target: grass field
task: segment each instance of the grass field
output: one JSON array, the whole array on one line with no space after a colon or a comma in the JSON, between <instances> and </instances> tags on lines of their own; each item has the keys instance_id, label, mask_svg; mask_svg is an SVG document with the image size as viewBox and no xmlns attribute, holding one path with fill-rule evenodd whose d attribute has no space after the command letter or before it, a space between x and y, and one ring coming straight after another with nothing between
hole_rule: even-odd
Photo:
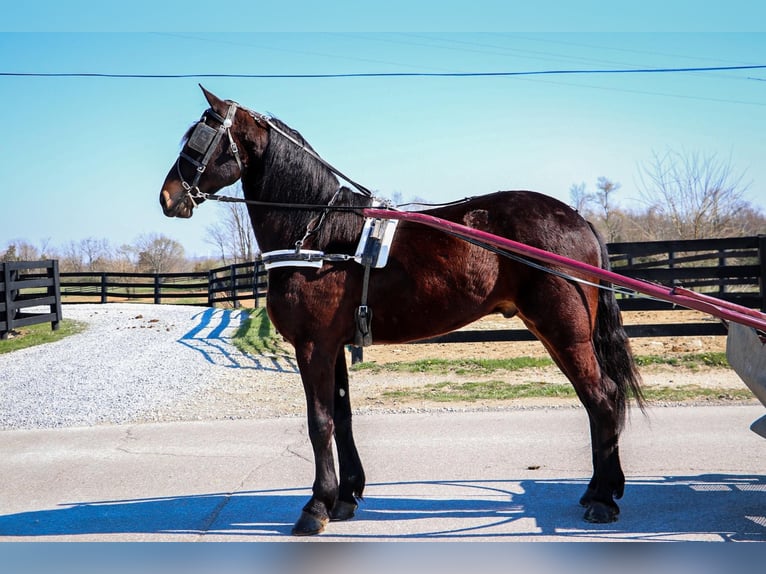
<instances>
[{"instance_id":1,"label":"grass field","mask_svg":"<svg viewBox=\"0 0 766 574\"><path fill-rule=\"evenodd\" d=\"M56 341L73 334L80 332L85 329L86 325L76 321L63 319L59 324L59 329L55 331L52 330L51 325L47 323L26 327L22 327L13 331L12 336L5 340L0 340L0 354L38 345Z\"/></svg>"}]
</instances>

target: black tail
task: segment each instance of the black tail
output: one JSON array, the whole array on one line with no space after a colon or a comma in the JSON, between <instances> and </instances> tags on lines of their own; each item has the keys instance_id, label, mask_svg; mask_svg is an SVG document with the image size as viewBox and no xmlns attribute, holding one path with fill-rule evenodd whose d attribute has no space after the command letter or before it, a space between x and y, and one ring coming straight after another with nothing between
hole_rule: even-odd
<instances>
[{"instance_id":1,"label":"black tail","mask_svg":"<svg viewBox=\"0 0 766 574\"><path fill-rule=\"evenodd\" d=\"M632 396L641 410L645 410L645 400L641 387L641 381L623 324L620 310L613 292L606 289L600 289L597 313L597 321L594 337L595 350L600 366L604 373L614 381L618 388L618 396L619 420L623 423L627 407L628 399ZM591 224L592 229L601 247L602 255L602 269L610 270L609 258L605 242L598 232Z\"/></svg>"}]
</instances>

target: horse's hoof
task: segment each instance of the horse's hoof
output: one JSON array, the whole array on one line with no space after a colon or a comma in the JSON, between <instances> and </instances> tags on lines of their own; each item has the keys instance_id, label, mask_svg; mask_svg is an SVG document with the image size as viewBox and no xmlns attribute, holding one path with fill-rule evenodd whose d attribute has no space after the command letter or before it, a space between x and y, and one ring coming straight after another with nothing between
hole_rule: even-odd
<instances>
[{"instance_id":1,"label":"horse's hoof","mask_svg":"<svg viewBox=\"0 0 766 574\"><path fill-rule=\"evenodd\" d=\"M328 518L319 518L304 511L303 511L292 529L292 535L297 536L305 536L314 535L322 532L329 521Z\"/></svg>"},{"instance_id":2,"label":"horse's hoof","mask_svg":"<svg viewBox=\"0 0 766 574\"><path fill-rule=\"evenodd\" d=\"M353 518L358 505L352 502L348 502L341 500L337 500L330 514L330 521L344 521Z\"/></svg>"},{"instance_id":3,"label":"horse's hoof","mask_svg":"<svg viewBox=\"0 0 766 574\"><path fill-rule=\"evenodd\" d=\"M593 500L595 493L595 489L588 488L579 501L579 505L586 508L590 506Z\"/></svg>"},{"instance_id":4,"label":"horse's hoof","mask_svg":"<svg viewBox=\"0 0 766 574\"><path fill-rule=\"evenodd\" d=\"M619 513L619 508L615 505L613 506L597 502L591 502L584 515L584 520L591 523L596 523L603 524L617 521Z\"/></svg>"}]
</instances>

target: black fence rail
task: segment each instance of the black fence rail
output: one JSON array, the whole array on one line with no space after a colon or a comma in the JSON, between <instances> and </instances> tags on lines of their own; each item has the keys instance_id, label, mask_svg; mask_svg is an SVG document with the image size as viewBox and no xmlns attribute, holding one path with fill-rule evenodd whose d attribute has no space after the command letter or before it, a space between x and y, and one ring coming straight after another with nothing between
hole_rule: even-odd
<instances>
[{"instance_id":1,"label":"black fence rail","mask_svg":"<svg viewBox=\"0 0 766 574\"><path fill-rule=\"evenodd\" d=\"M766 235L752 237L700 240L627 243L613 243L608 245L613 271L624 275L670 286L679 285L748 307L766 311L766 293L762 279L766 274ZM267 290L267 274L261 262L257 261L222 267L205 272L157 274L123 273L61 273L61 296L65 303L139 300L160 303L205 305L260 306ZM725 329L717 320L706 320L695 323L646 325L628 325L626 329L630 337L655 336L692 336L725 334ZM503 330L461 330L426 342L470 342L530 340L534 337L525 329ZM618 304L623 311L674 309L672 304L640 296L618 295Z\"/></svg>"},{"instance_id":2,"label":"black fence rail","mask_svg":"<svg viewBox=\"0 0 766 574\"><path fill-rule=\"evenodd\" d=\"M44 260L38 261L0 262L0 339L5 340L15 328L50 322L53 330L58 330L62 315L59 285L60 278L57 260ZM47 310L35 310L36 307L47 307Z\"/></svg>"},{"instance_id":3,"label":"black fence rail","mask_svg":"<svg viewBox=\"0 0 766 574\"><path fill-rule=\"evenodd\" d=\"M761 279L766 271L766 235L754 237L631 243L614 243L609 245L610 259L614 272L668 286L678 285L744 306L766 311L766 295ZM639 297L623 297L618 301L622 310L648 310L673 308L672 304Z\"/></svg>"},{"instance_id":4,"label":"black fence rail","mask_svg":"<svg viewBox=\"0 0 766 574\"><path fill-rule=\"evenodd\" d=\"M229 304L237 307L251 300L256 307L265 295L267 287L266 272L260 262L250 262L200 272L151 274L147 273L100 272L71 272L61 273L61 296L65 303L102 303L131 300L155 303L205 305L211 306Z\"/></svg>"},{"instance_id":5,"label":"black fence rail","mask_svg":"<svg viewBox=\"0 0 766 574\"><path fill-rule=\"evenodd\" d=\"M107 272L61 272L61 298L67 303L103 303L130 300L144 300L155 304L166 303L196 303L203 304L207 303L208 277L207 272L195 273L168 273L162 274Z\"/></svg>"}]
</instances>

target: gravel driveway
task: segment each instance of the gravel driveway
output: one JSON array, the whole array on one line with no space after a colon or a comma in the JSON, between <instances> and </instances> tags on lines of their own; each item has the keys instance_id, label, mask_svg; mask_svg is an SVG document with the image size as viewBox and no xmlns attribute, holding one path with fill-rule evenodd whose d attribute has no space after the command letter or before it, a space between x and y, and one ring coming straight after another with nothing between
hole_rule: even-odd
<instances>
[{"instance_id":1,"label":"gravel driveway","mask_svg":"<svg viewBox=\"0 0 766 574\"><path fill-rule=\"evenodd\" d=\"M184 306L113 303L105 305L88 304L63 306L63 317L87 323L88 327L83 332L52 343L0 355L0 429L88 426L98 424L206 418L210 398L223 388L235 389L245 370L250 385L260 382L270 387L284 381L302 393L293 361L288 358L251 357L240 353L229 341L243 319L241 311Z\"/></svg>"}]
</instances>

